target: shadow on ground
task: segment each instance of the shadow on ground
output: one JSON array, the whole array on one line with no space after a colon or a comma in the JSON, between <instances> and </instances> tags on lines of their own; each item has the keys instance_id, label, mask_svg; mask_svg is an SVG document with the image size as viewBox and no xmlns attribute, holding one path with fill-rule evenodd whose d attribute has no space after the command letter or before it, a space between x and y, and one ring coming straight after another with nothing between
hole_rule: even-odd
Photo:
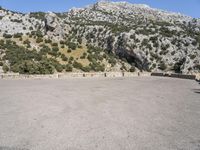
<instances>
[{"instance_id":1,"label":"shadow on ground","mask_svg":"<svg viewBox=\"0 0 200 150\"><path fill-rule=\"evenodd\" d=\"M194 93L200 94L200 89L193 89Z\"/></svg>"}]
</instances>

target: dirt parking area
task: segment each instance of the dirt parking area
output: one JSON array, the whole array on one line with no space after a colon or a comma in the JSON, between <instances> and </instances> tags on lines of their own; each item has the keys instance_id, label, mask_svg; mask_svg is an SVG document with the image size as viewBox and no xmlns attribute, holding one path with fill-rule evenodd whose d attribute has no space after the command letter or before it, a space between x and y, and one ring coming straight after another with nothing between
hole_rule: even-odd
<instances>
[{"instance_id":1,"label":"dirt parking area","mask_svg":"<svg viewBox=\"0 0 200 150\"><path fill-rule=\"evenodd\" d=\"M70 79L30 80L0 80L0 150L200 150L200 84L192 80L152 77L135 77L131 78L86 78L80 79L76 78Z\"/></svg>"}]
</instances>

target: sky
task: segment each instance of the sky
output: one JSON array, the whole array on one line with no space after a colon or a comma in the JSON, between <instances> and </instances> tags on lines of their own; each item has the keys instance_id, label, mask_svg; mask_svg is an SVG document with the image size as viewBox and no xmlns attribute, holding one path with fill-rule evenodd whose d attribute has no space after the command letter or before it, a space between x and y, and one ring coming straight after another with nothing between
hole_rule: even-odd
<instances>
[{"instance_id":1,"label":"sky","mask_svg":"<svg viewBox=\"0 0 200 150\"><path fill-rule=\"evenodd\" d=\"M7 9L15 11L24 12L30 12L41 11L48 12L46 11L61 12L65 12L69 10L70 8L75 7L83 7L94 3L98 1L96 0L0 0L0 6ZM169 11L175 12L179 12L186 15L191 16L195 18L200 18L200 0L123 0L121 1L126 1L131 3L142 4L146 4L150 6L150 7L157 8ZM120 1L118 0L112 0L115 1Z\"/></svg>"}]
</instances>

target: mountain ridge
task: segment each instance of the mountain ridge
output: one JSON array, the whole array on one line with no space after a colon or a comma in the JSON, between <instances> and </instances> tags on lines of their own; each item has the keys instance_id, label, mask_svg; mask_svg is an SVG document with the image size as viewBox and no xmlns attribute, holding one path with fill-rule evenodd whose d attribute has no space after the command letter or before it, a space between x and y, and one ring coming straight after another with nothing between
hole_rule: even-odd
<instances>
[{"instance_id":1,"label":"mountain ridge","mask_svg":"<svg viewBox=\"0 0 200 150\"><path fill-rule=\"evenodd\" d=\"M25 13L27 14L13 12L5 9L0 9L0 30L1 40L4 40L1 45L1 54L0 61L6 71L26 73L46 73L39 70L41 67L40 61L45 60L47 64L51 64L51 73L58 71L118 71L122 70L127 71L143 70L148 71L172 71L185 73L198 72L200 68L199 64L200 52L200 20L181 14L164 11L159 9L151 8L149 6L141 4L132 4L125 2L98 2L93 5L83 8L72 9L68 12L62 13L45 12ZM26 63L21 60L11 64L13 57L18 57L13 54L9 57L11 49L7 48L5 44L6 41L10 41L10 47L24 46L22 47L31 54L34 49L34 55L41 55L41 59L30 58L26 55ZM35 67L37 71L30 72L30 67L27 71L27 64L33 68ZM45 53L41 53L45 48ZM19 70L21 66L23 69Z\"/></svg>"},{"instance_id":2,"label":"mountain ridge","mask_svg":"<svg viewBox=\"0 0 200 150\"><path fill-rule=\"evenodd\" d=\"M124 3L128 5L131 5L140 6L144 8L149 8L154 9L168 13L176 14L192 18L196 19L200 19L199 17L193 17L189 15L183 14L185 13L171 11L169 10L165 10L158 8L152 7L149 5L142 3L132 3L125 1L120 1L116 2L110 1L100 1L98 2L84 6L85 7L73 7L65 11L50 11L52 10L44 11L31 11L25 12L13 10L7 8L0 5L0 9L8 10L13 12L16 13L26 14L31 13L43 12L46 13L50 12L57 13L66 13L74 9L84 9L99 3L119 3L123 4Z\"/></svg>"}]
</instances>

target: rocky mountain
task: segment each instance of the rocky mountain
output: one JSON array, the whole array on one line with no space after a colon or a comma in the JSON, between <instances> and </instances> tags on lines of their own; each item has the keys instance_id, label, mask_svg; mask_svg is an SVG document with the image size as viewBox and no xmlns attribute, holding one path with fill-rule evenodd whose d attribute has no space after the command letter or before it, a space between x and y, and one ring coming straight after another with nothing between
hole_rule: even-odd
<instances>
[{"instance_id":1,"label":"rocky mountain","mask_svg":"<svg viewBox=\"0 0 200 150\"><path fill-rule=\"evenodd\" d=\"M65 13L41 12L28 13L26 14L15 12L0 8L0 65L4 72L15 72L33 74L45 74L57 72L74 71L130 71L142 70L145 71L166 71L182 73L189 73L200 72L200 19L197 19L177 13L169 12L153 8L143 4L132 4L125 2L99 2L95 4L84 8L74 8Z\"/></svg>"}]
</instances>

